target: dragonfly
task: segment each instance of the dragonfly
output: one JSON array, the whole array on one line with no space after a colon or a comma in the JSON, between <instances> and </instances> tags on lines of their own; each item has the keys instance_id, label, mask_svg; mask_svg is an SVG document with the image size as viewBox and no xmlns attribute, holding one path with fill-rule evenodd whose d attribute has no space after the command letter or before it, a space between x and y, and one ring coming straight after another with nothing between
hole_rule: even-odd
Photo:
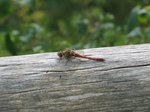
<instances>
[{"instance_id":1,"label":"dragonfly","mask_svg":"<svg viewBox=\"0 0 150 112\"><path fill-rule=\"evenodd\" d=\"M89 59L93 60L102 61L107 61L105 59L101 58L97 58L85 56L75 52L75 51L68 49L67 50L61 51L59 51L57 55L61 58L63 57L68 60L72 58L73 57L77 57Z\"/></svg>"},{"instance_id":2,"label":"dragonfly","mask_svg":"<svg viewBox=\"0 0 150 112\"><path fill-rule=\"evenodd\" d=\"M63 51L60 51L56 54L61 58L65 58L67 61L66 60L66 65L67 65L68 61L71 59L75 57L85 58L88 59L100 61L107 61L105 59L101 58L97 58L85 56L75 52L75 51L68 49L67 49ZM58 67L57 65L58 69L59 70L63 70L64 72L61 73L67 73L65 71L67 71L69 69L75 68L79 67L80 63L80 61L77 61L77 60L73 62L75 64L70 64L69 66L63 66L65 65L62 63L60 63ZM69 74L73 74L75 72L73 69L72 71L68 72ZM59 76L61 79L62 74ZM50 70L46 71L46 73L50 72L48 71Z\"/></svg>"},{"instance_id":3,"label":"dragonfly","mask_svg":"<svg viewBox=\"0 0 150 112\"><path fill-rule=\"evenodd\" d=\"M69 49L62 51L59 51L57 55L61 58L65 57L63 58L67 59L66 65L67 64L69 60L73 57L77 57L89 59L93 60L102 61L107 61L105 59L101 58L97 58L85 56L75 52L75 51ZM61 76L60 77L61 79Z\"/></svg>"}]
</instances>

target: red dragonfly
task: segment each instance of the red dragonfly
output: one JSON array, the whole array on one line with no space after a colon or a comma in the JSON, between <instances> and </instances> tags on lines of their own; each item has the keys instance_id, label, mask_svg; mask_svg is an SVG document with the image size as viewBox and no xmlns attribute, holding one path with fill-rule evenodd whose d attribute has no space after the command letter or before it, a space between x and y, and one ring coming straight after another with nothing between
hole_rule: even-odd
<instances>
[{"instance_id":1,"label":"red dragonfly","mask_svg":"<svg viewBox=\"0 0 150 112\"><path fill-rule=\"evenodd\" d=\"M88 57L88 56L81 55L69 49L66 49L68 50L58 52L58 54L57 54L60 58L64 57L68 60L72 57L77 57L90 59L100 61L107 61L105 59L101 58Z\"/></svg>"}]
</instances>

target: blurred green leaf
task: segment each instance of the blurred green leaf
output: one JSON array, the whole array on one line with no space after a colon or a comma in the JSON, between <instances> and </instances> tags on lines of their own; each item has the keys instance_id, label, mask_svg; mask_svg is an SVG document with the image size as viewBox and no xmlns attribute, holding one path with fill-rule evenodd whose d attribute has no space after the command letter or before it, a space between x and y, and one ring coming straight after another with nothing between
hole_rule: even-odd
<instances>
[{"instance_id":1,"label":"blurred green leaf","mask_svg":"<svg viewBox=\"0 0 150 112\"><path fill-rule=\"evenodd\" d=\"M32 41L35 37L35 30L31 28L29 29L27 29L24 33L24 34L20 36L21 43L22 41L25 45L26 44Z\"/></svg>"},{"instance_id":2,"label":"blurred green leaf","mask_svg":"<svg viewBox=\"0 0 150 112\"><path fill-rule=\"evenodd\" d=\"M144 29L143 33L143 37L146 37L144 38L146 42L150 42L150 27L149 27L145 29Z\"/></svg>"},{"instance_id":3,"label":"blurred green leaf","mask_svg":"<svg viewBox=\"0 0 150 112\"><path fill-rule=\"evenodd\" d=\"M5 36L5 44L8 51L13 55L17 55L17 52L15 46L10 37L10 34L7 33Z\"/></svg>"},{"instance_id":4,"label":"blurred green leaf","mask_svg":"<svg viewBox=\"0 0 150 112\"><path fill-rule=\"evenodd\" d=\"M136 27L137 27L139 22L138 23L137 15L140 9L140 6L137 6L131 10L128 22L128 32L130 32L132 30Z\"/></svg>"},{"instance_id":5,"label":"blurred green leaf","mask_svg":"<svg viewBox=\"0 0 150 112\"><path fill-rule=\"evenodd\" d=\"M128 38L133 37L141 37L142 35L142 33L140 27L137 27L135 28L125 36Z\"/></svg>"},{"instance_id":6,"label":"blurred green leaf","mask_svg":"<svg viewBox=\"0 0 150 112\"><path fill-rule=\"evenodd\" d=\"M37 34L41 33L44 29L38 25L36 24L32 24L25 26L29 29L26 29L22 35L20 37L21 42L24 42L22 43L27 44L33 40Z\"/></svg>"},{"instance_id":7,"label":"blurred green leaf","mask_svg":"<svg viewBox=\"0 0 150 112\"><path fill-rule=\"evenodd\" d=\"M22 5L25 5L30 7L34 7L35 5L36 0L13 0L16 2Z\"/></svg>"},{"instance_id":8,"label":"blurred green leaf","mask_svg":"<svg viewBox=\"0 0 150 112\"><path fill-rule=\"evenodd\" d=\"M149 19L147 16L147 10L148 9L144 8L140 10L139 9L138 15L138 19L140 23L147 23Z\"/></svg>"},{"instance_id":9,"label":"blurred green leaf","mask_svg":"<svg viewBox=\"0 0 150 112\"><path fill-rule=\"evenodd\" d=\"M101 29L108 30L112 29L116 26L112 23L109 22L101 25Z\"/></svg>"},{"instance_id":10,"label":"blurred green leaf","mask_svg":"<svg viewBox=\"0 0 150 112\"><path fill-rule=\"evenodd\" d=\"M42 27L38 24L33 23L32 22L31 27L34 28L36 34L38 34L44 31L44 28Z\"/></svg>"},{"instance_id":11,"label":"blurred green leaf","mask_svg":"<svg viewBox=\"0 0 150 112\"><path fill-rule=\"evenodd\" d=\"M78 23L78 32L83 35L85 35L86 34L88 29L88 25L89 21L86 19L83 20Z\"/></svg>"},{"instance_id":12,"label":"blurred green leaf","mask_svg":"<svg viewBox=\"0 0 150 112\"><path fill-rule=\"evenodd\" d=\"M9 27L8 26L4 24L0 24L0 33L5 33L9 32Z\"/></svg>"},{"instance_id":13,"label":"blurred green leaf","mask_svg":"<svg viewBox=\"0 0 150 112\"><path fill-rule=\"evenodd\" d=\"M42 53L46 51L47 49L48 51L49 46L45 43L41 43L41 44L34 47L33 50L34 52L38 52Z\"/></svg>"},{"instance_id":14,"label":"blurred green leaf","mask_svg":"<svg viewBox=\"0 0 150 112\"><path fill-rule=\"evenodd\" d=\"M10 0L0 0L0 9L1 7L0 13L0 17L6 16L7 15L11 13L11 8L10 7L11 3Z\"/></svg>"}]
</instances>

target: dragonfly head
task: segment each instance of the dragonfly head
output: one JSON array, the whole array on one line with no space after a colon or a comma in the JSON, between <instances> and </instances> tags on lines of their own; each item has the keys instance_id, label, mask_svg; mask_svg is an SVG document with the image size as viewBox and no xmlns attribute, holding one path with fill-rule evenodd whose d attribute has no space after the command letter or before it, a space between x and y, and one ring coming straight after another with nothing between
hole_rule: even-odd
<instances>
[{"instance_id":1,"label":"dragonfly head","mask_svg":"<svg viewBox=\"0 0 150 112\"><path fill-rule=\"evenodd\" d=\"M60 53L59 51L57 55L60 57L64 56L63 55L63 52L61 50Z\"/></svg>"}]
</instances>

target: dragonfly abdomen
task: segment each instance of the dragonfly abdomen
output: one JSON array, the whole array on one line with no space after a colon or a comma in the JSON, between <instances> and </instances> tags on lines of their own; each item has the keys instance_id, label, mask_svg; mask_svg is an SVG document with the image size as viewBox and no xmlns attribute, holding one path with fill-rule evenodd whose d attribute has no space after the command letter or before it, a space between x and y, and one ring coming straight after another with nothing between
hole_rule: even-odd
<instances>
[{"instance_id":1,"label":"dragonfly abdomen","mask_svg":"<svg viewBox=\"0 0 150 112\"><path fill-rule=\"evenodd\" d=\"M76 52L75 56L78 57L90 59L100 61L107 61L105 59L101 58L88 57L88 56L81 55L77 53Z\"/></svg>"}]
</instances>

